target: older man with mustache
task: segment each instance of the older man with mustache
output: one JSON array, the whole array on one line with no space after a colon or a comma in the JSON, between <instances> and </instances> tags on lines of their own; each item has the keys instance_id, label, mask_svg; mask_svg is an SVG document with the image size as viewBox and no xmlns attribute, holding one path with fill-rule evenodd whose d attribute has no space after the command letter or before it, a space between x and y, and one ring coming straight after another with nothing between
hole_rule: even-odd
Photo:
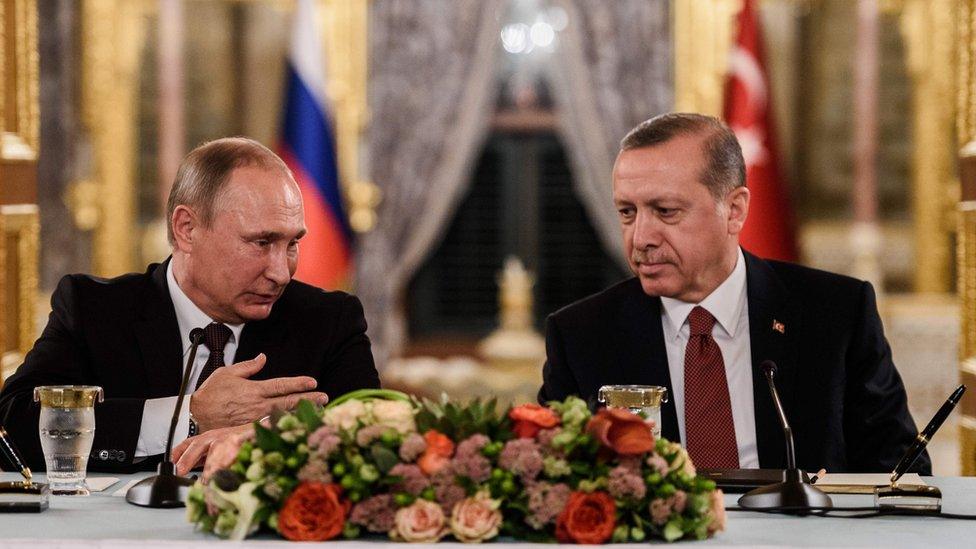
<instances>
[{"instance_id":1,"label":"older man with mustache","mask_svg":"<svg viewBox=\"0 0 976 549\"><path fill-rule=\"evenodd\" d=\"M916 434L901 380L893 364L870 283L791 264L760 259L739 247L739 236L749 211L749 195L741 149L733 133L719 120L698 114L665 114L640 124L623 139L613 172L613 199L619 215L625 252L635 277L557 311L547 320L547 356L539 398L541 402L578 394L594 404L599 387L606 384L641 384L667 387L672 398L662 408L662 437L684 443L697 466L708 468L784 468L784 438L759 364L770 359L779 365L776 384L794 432L798 465L809 470L890 472ZM919 472L931 472L927 455L914 465Z\"/></svg>"},{"instance_id":2,"label":"older man with mustache","mask_svg":"<svg viewBox=\"0 0 976 549\"><path fill-rule=\"evenodd\" d=\"M168 429L190 345L189 332L200 327L205 333L191 370L188 392L177 428L181 474L199 462L215 439L232 434L277 409L292 408L303 397L320 403L354 389L379 386L360 302L350 294L322 290L291 279L296 269L300 238L306 233L301 193L288 168L273 152L249 138L225 138L206 143L190 153L182 162L168 201L168 234L173 256L141 273L106 280L84 275L64 276L52 298L52 313L43 334L0 394L0 421L16 439L31 467L44 468L38 433L38 407L30 396L35 385L86 384L103 386L106 401L95 406L96 428L89 464L92 469L127 471L154 467L165 448Z\"/></svg>"}]
</instances>

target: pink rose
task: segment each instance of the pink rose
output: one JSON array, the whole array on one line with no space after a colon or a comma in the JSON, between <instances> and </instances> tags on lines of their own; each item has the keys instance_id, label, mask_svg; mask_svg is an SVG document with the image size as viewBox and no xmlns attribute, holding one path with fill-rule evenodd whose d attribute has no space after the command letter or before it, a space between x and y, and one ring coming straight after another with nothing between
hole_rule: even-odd
<instances>
[{"instance_id":1,"label":"pink rose","mask_svg":"<svg viewBox=\"0 0 976 549\"><path fill-rule=\"evenodd\" d=\"M202 477L203 482L208 482L212 475L220 470L228 468L234 463L244 441L248 440L253 438L254 434L253 428L248 425L240 432L232 433L214 442L208 453L203 472Z\"/></svg>"},{"instance_id":2,"label":"pink rose","mask_svg":"<svg viewBox=\"0 0 976 549\"><path fill-rule=\"evenodd\" d=\"M445 522L444 512L439 504L422 499L417 499L412 505L400 509L396 512L394 529L389 534L392 539L410 542L433 543L438 541L449 532Z\"/></svg>"},{"instance_id":3,"label":"pink rose","mask_svg":"<svg viewBox=\"0 0 976 549\"><path fill-rule=\"evenodd\" d=\"M709 513L712 519L708 528L709 534L725 530L726 522L726 511L724 505L724 499L722 490L716 489L711 494L710 508Z\"/></svg>"},{"instance_id":4,"label":"pink rose","mask_svg":"<svg viewBox=\"0 0 976 549\"><path fill-rule=\"evenodd\" d=\"M454 506L450 522L451 530L455 538L465 543L486 541L498 535L499 530L502 520L502 516L499 510L500 501L491 499L489 493L483 491L458 503Z\"/></svg>"}]
</instances>

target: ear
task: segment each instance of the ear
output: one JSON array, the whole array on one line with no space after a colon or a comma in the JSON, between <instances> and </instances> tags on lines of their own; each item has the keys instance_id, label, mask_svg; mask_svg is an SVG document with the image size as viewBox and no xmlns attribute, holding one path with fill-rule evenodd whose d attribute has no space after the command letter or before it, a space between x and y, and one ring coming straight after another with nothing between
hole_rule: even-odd
<instances>
[{"instance_id":1,"label":"ear","mask_svg":"<svg viewBox=\"0 0 976 549\"><path fill-rule=\"evenodd\" d=\"M741 232L747 217L749 208L750 192L748 188L743 186L736 188L729 192L725 198L725 202L728 213L728 230L730 235L736 235Z\"/></svg>"},{"instance_id":2,"label":"ear","mask_svg":"<svg viewBox=\"0 0 976 549\"><path fill-rule=\"evenodd\" d=\"M198 220L194 211L186 205L179 205L174 210L171 221L174 237L174 249L187 253L192 251L193 238L194 232L199 226Z\"/></svg>"}]
</instances>

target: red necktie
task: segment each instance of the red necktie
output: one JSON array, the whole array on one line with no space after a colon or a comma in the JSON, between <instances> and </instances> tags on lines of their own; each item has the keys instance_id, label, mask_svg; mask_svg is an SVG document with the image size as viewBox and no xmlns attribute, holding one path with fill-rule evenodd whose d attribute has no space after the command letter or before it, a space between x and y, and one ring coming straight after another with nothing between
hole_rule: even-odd
<instances>
[{"instance_id":1,"label":"red necktie","mask_svg":"<svg viewBox=\"0 0 976 549\"><path fill-rule=\"evenodd\" d=\"M217 368L224 366L224 349L232 334L231 330L225 324L213 322L208 325L204 328L204 335L203 344L211 351L207 361L204 365L196 385L197 390Z\"/></svg>"},{"instance_id":2,"label":"red necktie","mask_svg":"<svg viewBox=\"0 0 976 549\"><path fill-rule=\"evenodd\" d=\"M689 315L690 335L685 354L684 401L686 448L696 467L730 469L739 468L739 458L724 361L720 349L711 334L716 320L704 307L696 306Z\"/></svg>"}]
</instances>

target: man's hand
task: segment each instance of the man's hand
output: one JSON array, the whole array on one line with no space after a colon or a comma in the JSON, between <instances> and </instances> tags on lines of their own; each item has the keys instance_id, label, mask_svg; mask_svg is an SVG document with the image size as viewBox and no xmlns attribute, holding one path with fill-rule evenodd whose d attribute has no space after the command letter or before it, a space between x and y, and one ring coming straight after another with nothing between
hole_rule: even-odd
<instances>
[{"instance_id":1,"label":"man's hand","mask_svg":"<svg viewBox=\"0 0 976 549\"><path fill-rule=\"evenodd\" d=\"M192 469L200 464L207 458L204 474L205 481L217 470L230 466L236 457L242 442L253 435L253 424L249 423L242 425L209 430L205 433L185 439L172 452L172 460L176 467L177 475L184 476Z\"/></svg>"},{"instance_id":2,"label":"man's hand","mask_svg":"<svg viewBox=\"0 0 976 549\"><path fill-rule=\"evenodd\" d=\"M275 409L287 410L295 407L301 399L308 399L322 406L329 400L325 393L311 391L318 385L314 378L306 376L284 377L258 381L248 379L262 369L266 362L266 356L262 353L253 359L217 369L190 398L190 411L201 432L249 423L272 413Z\"/></svg>"}]
</instances>

